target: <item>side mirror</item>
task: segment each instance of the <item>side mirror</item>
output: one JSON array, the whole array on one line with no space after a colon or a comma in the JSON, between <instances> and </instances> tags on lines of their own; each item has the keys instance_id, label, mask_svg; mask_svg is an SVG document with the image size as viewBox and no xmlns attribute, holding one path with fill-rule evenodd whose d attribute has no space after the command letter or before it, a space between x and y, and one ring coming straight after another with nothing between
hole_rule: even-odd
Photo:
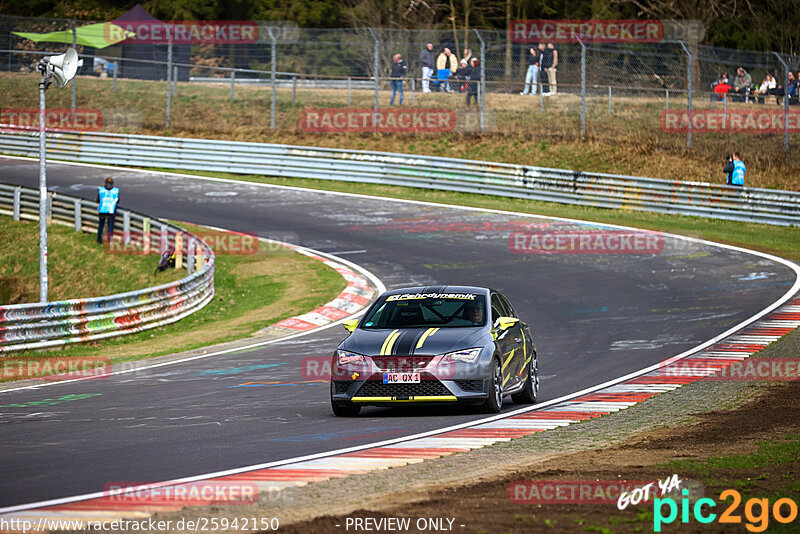
<instances>
[{"instance_id":1,"label":"side mirror","mask_svg":"<svg viewBox=\"0 0 800 534\"><path fill-rule=\"evenodd\" d=\"M507 317L499 317L496 322L497 329L501 331L507 330L509 328L513 326L519 322L519 318Z\"/></svg>"},{"instance_id":2,"label":"side mirror","mask_svg":"<svg viewBox=\"0 0 800 534\"><path fill-rule=\"evenodd\" d=\"M344 321L342 324L347 331L351 333L357 328L359 321L358 319L354 319L352 320Z\"/></svg>"}]
</instances>

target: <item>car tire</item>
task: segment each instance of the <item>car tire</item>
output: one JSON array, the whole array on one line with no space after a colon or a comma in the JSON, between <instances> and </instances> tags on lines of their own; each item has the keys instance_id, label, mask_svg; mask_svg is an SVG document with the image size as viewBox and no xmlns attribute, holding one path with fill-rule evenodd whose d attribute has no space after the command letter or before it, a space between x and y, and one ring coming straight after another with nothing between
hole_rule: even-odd
<instances>
[{"instance_id":1,"label":"car tire","mask_svg":"<svg viewBox=\"0 0 800 534\"><path fill-rule=\"evenodd\" d=\"M341 417L354 417L359 415L361 409L360 405L347 402L335 401L333 399L333 382L331 382L331 405L334 415Z\"/></svg>"},{"instance_id":2,"label":"car tire","mask_svg":"<svg viewBox=\"0 0 800 534\"><path fill-rule=\"evenodd\" d=\"M331 404L334 415L341 417L354 417L359 415L361 408L361 406L353 404L345 404L338 402L331 401Z\"/></svg>"},{"instance_id":3,"label":"car tire","mask_svg":"<svg viewBox=\"0 0 800 534\"><path fill-rule=\"evenodd\" d=\"M512 399L515 404L534 404L537 400L539 389L538 360L538 356L535 351L532 356L530 364L527 371L527 376L523 390L516 394L512 395Z\"/></svg>"},{"instance_id":4,"label":"car tire","mask_svg":"<svg viewBox=\"0 0 800 534\"><path fill-rule=\"evenodd\" d=\"M482 407L484 412L489 413L499 413L502 408L502 400L503 396L502 391L502 368L499 360L496 357L492 359L490 379L487 392L488 396Z\"/></svg>"}]
</instances>

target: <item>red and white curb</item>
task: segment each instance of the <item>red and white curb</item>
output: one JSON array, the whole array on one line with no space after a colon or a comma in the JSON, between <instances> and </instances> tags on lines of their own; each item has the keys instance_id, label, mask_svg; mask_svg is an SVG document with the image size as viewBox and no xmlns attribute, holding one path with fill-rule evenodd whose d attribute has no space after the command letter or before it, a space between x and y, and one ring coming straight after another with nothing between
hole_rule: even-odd
<instances>
[{"instance_id":1,"label":"red and white curb","mask_svg":"<svg viewBox=\"0 0 800 534\"><path fill-rule=\"evenodd\" d=\"M438 433L432 432L422 437L290 463L220 476L185 479L182 483L212 480L217 484L256 484L261 492L273 492L321 481L411 464L483 447L620 411L660 394L703 379L759 352L767 346L800 326L800 298L795 298L764 318L690 356L679 360L682 367L694 371L671 376L661 368L567 400L507 417L500 416L488 422ZM154 513L178 511L186 506L201 505L209 502L152 503L128 502L118 497L101 496L79 501L0 514L0 519L24 519L35 521L40 518L66 520L105 520L150 518ZM174 483L163 483L150 487L164 487ZM225 500L216 503L224 506Z\"/></svg>"}]
</instances>

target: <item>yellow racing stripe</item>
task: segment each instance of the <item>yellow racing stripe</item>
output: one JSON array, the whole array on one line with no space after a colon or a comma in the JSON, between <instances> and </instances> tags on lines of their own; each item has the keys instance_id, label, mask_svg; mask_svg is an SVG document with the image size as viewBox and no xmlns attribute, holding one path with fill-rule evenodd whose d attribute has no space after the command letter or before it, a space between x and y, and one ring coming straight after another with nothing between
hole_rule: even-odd
<instances>
[{"instance_id":1,"label":"yellow racing stripe","mask_svg":"<svg viewBox=\"0 0 800 534\"><path fill-rule=\"evenodd\" d=\"M516 347L514 350L513 348L504 362L503 362L502 366L502 370L505 370L510 361L513 357Z\"/></svg>"},{"instance_id":2,"label":"yellow racing stripe","mask_svg":"<svg viewBox=\"0 0 800 534\"><path fill-rule=\"evenodd\" d=\"M429 328L420 338L416 346L415 350L421 348L428 337L429 337L435 334L439 329L440 328Z\"/></svg>"},{"instance_id":3,"label":"yellow racing stripe","mask_svg":"<svg viewBox=\"0 0 800 534\"><path fill-rule=\"evenodd\" d=\"M397 339L400 335L400 331L396 329L386 338L379 354L383 356L387 355L391 355L392 350L393 346Z\"/></svg>"}]
</instances>

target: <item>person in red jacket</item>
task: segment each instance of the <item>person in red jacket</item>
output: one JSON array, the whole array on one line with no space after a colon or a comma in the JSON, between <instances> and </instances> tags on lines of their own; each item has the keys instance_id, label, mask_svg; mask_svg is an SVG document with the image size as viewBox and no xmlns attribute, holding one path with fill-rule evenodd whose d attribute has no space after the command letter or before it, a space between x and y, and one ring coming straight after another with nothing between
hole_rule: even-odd
<instances>
[{"instance_id":1,"label":"person in red jacket","mask_svg":"<svg viewBox=\"0 0 800 534\"><path fill-rule=\"evenodd\" d=\"M713 88L714 93L717 95L717 100L722 101L727 93L731 90L731 86L729 82L727 73L723 73L722 75Z\"/></svg>"}]
</instances>

